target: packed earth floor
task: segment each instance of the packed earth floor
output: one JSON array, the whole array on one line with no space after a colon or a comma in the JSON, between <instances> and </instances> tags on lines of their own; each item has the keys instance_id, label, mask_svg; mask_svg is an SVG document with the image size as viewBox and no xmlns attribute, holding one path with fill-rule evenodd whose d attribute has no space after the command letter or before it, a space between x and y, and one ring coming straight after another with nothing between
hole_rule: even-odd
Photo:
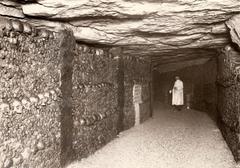
<instances>
[{"instance_id":1,"label":"packed earth floor","mask_svg":"<svg viewBox=\"0 0 240 168\"><path fill-rule=\"evenodd\" d=\"M154 116L150 119L142 124L131 129L123 132L117 138L89 157L73 164L67 168L235 168L236 164L230 151L215 123L205 113L193 110L174 111L171 107L165 105L157 104L154 110Z\"/></svg>"}]
</instances>

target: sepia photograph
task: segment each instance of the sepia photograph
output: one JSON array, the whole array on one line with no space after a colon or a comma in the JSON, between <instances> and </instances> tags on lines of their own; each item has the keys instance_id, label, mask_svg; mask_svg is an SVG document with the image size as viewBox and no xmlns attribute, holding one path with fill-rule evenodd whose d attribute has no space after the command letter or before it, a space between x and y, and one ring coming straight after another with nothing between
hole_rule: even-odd
<instances>
[{"instance_id":1,"label":"sepia photograph","mask_svg":"<svg viewBox=\"0 0 240 168\"><path fill-rule=\"evenodd\" d=\"M240 0L0 0L0 168L240 168Z\"/></svg>"}]
</instances>

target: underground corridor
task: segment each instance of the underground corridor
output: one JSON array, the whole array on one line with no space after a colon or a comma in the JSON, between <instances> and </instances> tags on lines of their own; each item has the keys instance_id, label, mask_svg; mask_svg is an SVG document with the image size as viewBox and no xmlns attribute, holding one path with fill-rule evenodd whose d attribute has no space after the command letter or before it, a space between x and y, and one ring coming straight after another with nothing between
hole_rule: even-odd
<instances>
[{"instance_id":1,"label":"underground corridor","mask_svg":"<svg viewBox=\"0 0 240 168\"><path fill-rule=\"evenodd\" d=\"M225 83L221 83L227 70L225 63L221 62L228 56L235 57L237 50L233 44L227 46L221 50L210 50L188 51L194 54L204 54L205 58L198 59L194 60L190 59L180 63L171 59L168 63L160 61L158 57L151 61L152 67L152 111L151 118L139 125L137 123L136 117L140 117L135 113L135 127L123 132L114 140L91 156L71 164L70 168L84 167L88 168L115 167L137 167L141 168L150 167L190 168L192 167L196 168L209 167L228 168L236 167L237 155L232 143L228 138L234 138L232 134L230 137L224 126L223 115L230 115L221 113L222 108L218 102L222 97L229 98L222 95L225 89L230 86ZM168 92L172 90L176 76L180 77L184 85L184 104L180 112L172 106L172 94Z\"/></svg>"},{"instance_id":2,"label":"underground corridor","mask_svg":"<svg viewBox=\"0 0 240 168\"><path fill-rule=\"evenodd\" d=\"M160 0L98 0L94 1L88 0L57 1L51 0L1 0L0 5L0 168L155 168L235 168L240 167L240 67L240 3L236 0ZM175 93L176 76L182 83L182 102L180 111L172 105Z\"/></svg>"}]
</instances>

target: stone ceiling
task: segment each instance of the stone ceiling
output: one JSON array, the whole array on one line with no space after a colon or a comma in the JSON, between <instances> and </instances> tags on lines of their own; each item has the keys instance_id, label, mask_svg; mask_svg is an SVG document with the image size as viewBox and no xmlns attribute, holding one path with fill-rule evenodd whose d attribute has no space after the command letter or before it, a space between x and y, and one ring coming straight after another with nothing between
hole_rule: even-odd
<instances>
[{"instance_id":1,"label":"stone ceiling","mask_svg":"<svg viewBox=\"0 0 240 168\"><path fill-rule=\"evenodd\" d=\"M231 17L240 13L240 0L30 0L15 1L3 0L0 3L0 15L18 18L25 20L39 27L46 27L51 30L58 31L64 28L71 28L77 40L82 42L115 46L123 46L125 54L141 56L152 56L156 64L162 64L185 60L209 57L216 54L216 49L221 47L229 43L230 39L229 31L225 23Z\"/></svg>"}]
</instances>

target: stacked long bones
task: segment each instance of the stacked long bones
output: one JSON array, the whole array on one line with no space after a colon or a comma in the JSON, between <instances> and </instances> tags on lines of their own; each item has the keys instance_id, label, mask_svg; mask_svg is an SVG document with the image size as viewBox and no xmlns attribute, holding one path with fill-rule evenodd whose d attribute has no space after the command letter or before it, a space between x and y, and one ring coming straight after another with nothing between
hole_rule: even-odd
<instances>
[{"instance_id":1,"label":"stacked long bones","mask_svg":"<svg viewBox=\"0 0 240 168\"><path fill-rule=\"evenodd\" d=\"M51 103L51 101L57 101L59 95L60 97L61 93L62 92L58 89L54 89L56 90L50 90L49 92L41 93L40 93L36 96L32 96L28 98L26 98L26 97L22 99L14 98L8 101L0 101L0 118L5 116L3 115L5 114L22 114L23 110L31 110L32 107L39 108L42 106L45 106ZM8 36L9 38L9 42L13 44L17 44L17 39L14 38L16 32L29 34L33 36L37 36L38 35L43 38L54 38L54 36L53 32L51 32L45 29L37 29L29 24L25 22L22 22L17 20L13 20L2 18L0 18L1 19L0 26L0 36ZM90 116L82 118L79 123L77 122L74 123L75 125L90 126L94 124L96 122L106 118L115 112L113 111L109 111L102 113L94 114ZM110 84L106 83L100 83L96 84L89 84L77 86L82 89L86 89L87 92L89 88L90 89L95 89L108 86ZM102 54L103 50L97 50L96 53L97 55ZM4 66L8 66L6 65L1 65Z\"/></svg>"},{"instance_id":2,"label":"stacked long bones","mask_svg":"<svg viewBox=\"0 0 240 168\"><path fill-rule=\"evenodd\" d=\"M57 101L60 94L60 90L58 89L54 89L56 90L50 90L49 92L41 93L36 96L32 96L28 98L27 97L20 100L21 99L14 98L11 100L7 102L4 102L0 103L0 114L4 116L4 114L22 114L24 108L26 110L30 110L34 107L39 108L42 106L45 106L50 104L53 101Z\"/></svg>"}]
</instances>

